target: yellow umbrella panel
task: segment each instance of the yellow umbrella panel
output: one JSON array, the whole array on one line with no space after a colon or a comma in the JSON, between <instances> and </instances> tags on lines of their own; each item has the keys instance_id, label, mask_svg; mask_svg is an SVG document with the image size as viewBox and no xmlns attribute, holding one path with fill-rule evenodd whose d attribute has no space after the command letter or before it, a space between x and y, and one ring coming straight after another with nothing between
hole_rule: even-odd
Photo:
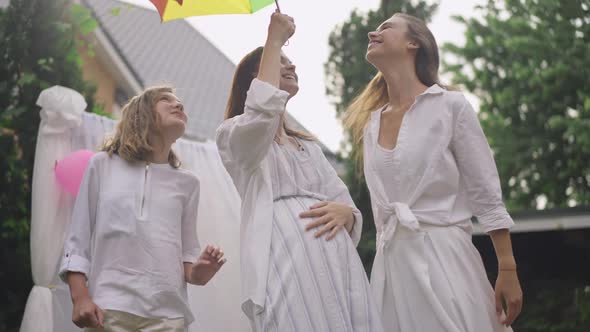
<instances>
[{"instance_id":1,"label":"yellow umbrella panel","mask_svg":"<svg viewBox=\"0 0 590 332\"><path fill-rule=\"evenodd\" d=\"M258 11L276 1L274 0L150 0L157 8L163 22L183 18L194 16L225 14L249 14Z\"/></svg>"}]
</instances>

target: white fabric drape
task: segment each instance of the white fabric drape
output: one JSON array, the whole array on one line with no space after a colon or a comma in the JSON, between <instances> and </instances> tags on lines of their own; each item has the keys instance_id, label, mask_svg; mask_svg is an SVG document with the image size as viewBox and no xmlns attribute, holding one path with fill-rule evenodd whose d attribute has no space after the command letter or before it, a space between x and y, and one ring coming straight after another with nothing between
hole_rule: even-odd
<instances>
[{"instance_id":1,"label":"white fabric drape","mask_svg":"<svg viewBox=\"0 0 590 332\"><path fill-rule=\"evenodd\" d=\"M21 326L20 332L58 332L81 331L71 323L72 306L67 285L60 282L57 276L57 269L62 252L64 238L75 198L60 189L55 179L53 168L56 161L73 151L84 149L96 150L106 135L114 130L115 120L84 112L86 104L82 96L74 90L57 86L42 91L37 103L42 107L41 114L42 119L38 135L33 179L31 233L31 254L33 278L35 285L30 293ZM240 198L219 157L214 142L197 142L181 139L173 147L186 169L196 173L200 180L201 188L197 232L201 245L212 244L222 246L228 261L215 278L205 287L189 286L189 301L197 321L190 326L189 331L249 331L248 323L240 308L239 245Z\"/></svg>"},{"instance_id":2,"label":"white fabric drape","mask_svg":"<svg viewBox=\"0 0 590 332\"><path fill-rule=\"evenodd\" d=\"M56 182L53 169L56 160L63 158L71 150L70 139L70 133L72 129L78 127L81 122L81 115L86 107L86 103L81 95L75 91L61 86L55 86L43 91L36 102L42 109L40 114L41 120L38 136L33 174L32 209L31 224L31 264L34 286L29 296L21 326L21 331L51 332L54 323L53 316L54 311L52 290L57 282L57 265L61 256L62 245L66 226L69 221L70 213L74 201L72 197L61 191Z\"/></svg>"}]
</instances>

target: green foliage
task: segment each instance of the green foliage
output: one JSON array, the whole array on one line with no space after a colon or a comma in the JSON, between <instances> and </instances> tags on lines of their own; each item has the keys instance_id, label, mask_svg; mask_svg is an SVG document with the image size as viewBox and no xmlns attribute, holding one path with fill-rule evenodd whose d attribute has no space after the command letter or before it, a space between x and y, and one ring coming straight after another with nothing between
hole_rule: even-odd
<instances>
[{"instance_id":1,"label":"green foliage","mask_svg":"<svg viewBox=\"0 0 590 332\"><path fill-rule=\"evenodd\" d=\"M0 9L0 116L0 149L2 156L0 163L0 234L1 250L0 263L3 267L0 273L0 283L7 286L2 288L0 296L3 300L0 306L0 331L17 331L28 294L32 286L29 245L31 186L36 140L40 119L36 100L42 90L54 85L68 86L82 92L92 110L94 89L82 79L79 49L89 49L83 37L97 27L88 10L77 4L72 4L66 0L12 0L7 8Z\"/></svg>"},{"instance_id":2,"label":"green foliage","mask_svg":"<svg viewBox=\"0 0 590 332\"><path fill-rule=\"evenodd\" d=\"M115 119L115 118L112 113L104 111L104 106L101 104L97 104L99 103L95 104L91 111L91 112L104 117L111 119Z\"/></svg>"},{"instance_id":3,"label":"green foliage","mask_svg":"<svg viewBox=\"0 0 590 332\"><path fill-rule=\"evenodd\" d=\"M590 285L583 288L576 288L576 285L561 282L557 283L544 284L544 288L538 290L532 297L527 299L526 307L521 316L517 321L514 326L515 331L524 332L585 332L590 330Z\"/></svg>"},{"instance_id":4,"label":"green foliage","mask_svg":"<svg viewBox=\"0 0 590 332\"><path fill-rule=\"evenodd\" d=\"M454 77L454 82L464 86L480 98L480 119L495 154L504 192L510 209L536 208L539 197L546 199L548 208L590 204L590 165L588 157L590 153L590 68L590 2L577 0L509 0L501 2L489 1L487 5L479 8L481 19L455 17L466 26L466 44L462 45L447 44L443 47L455 59L444 66Z\"/></svg>"}]
</instances>

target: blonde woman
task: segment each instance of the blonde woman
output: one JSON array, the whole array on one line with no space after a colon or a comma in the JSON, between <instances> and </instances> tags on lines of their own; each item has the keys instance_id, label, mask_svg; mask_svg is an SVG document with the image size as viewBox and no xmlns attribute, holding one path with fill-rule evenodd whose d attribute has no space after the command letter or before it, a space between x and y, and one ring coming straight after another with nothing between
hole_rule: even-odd
<instances>
[{"instance_id":1,"label":"blonde woman","mask_svg":"<svg viewBox=\"0 0 590 332\"><path fill-rule=\"evenodd\" d=\"M121 121L113 138L89 162L76 201L65 245L59 276L69 284L73 303L73 321L78 327L106 331L183 331L194 320L187 302L186 283L205 285L226 262L220 249L208 245L201 254L196 231L196 223L199 198L199 180L191 173L181 169L179 161L170 146L184 133L187 119L183 106L170 87L154 87L131 99L123 108Z\"/></svg>"},{"instance_id":2,"label":"blonde woman","mask_svg":"<svg viewBox=\"0 0 590 332\"><path fill-rule=\"evenodd\" d=\"M502 201L501 190L493 157L474 110L461 93L447 90L438 81L439 59L436 40L422 21L409 15L395 14L368 35L367 60L380 71L348 109L345 119L346 126L351 129L356 144L363 147L364 173L370 192L377 231L377 252L371 277L371 283L386 331L419 332L492 332L507 331L521 310L522 298L509 232L513 222ZM471 241L471 216L476 216L486 233L490 235L496 251L499 269L494 292L487 278L480 256ZM503 301L507 307L506 316L503 312Z\"/></svg>"}]
</instances>

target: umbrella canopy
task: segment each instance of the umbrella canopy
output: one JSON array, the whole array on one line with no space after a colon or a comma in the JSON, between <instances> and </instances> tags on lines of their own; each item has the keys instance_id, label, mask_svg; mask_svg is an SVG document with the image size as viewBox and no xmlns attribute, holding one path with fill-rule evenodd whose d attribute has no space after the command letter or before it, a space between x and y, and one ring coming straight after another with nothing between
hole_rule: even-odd
<instances>
[{"instance_id":1,"label":"umbrella canopy","mask_svg":"<svg viewBox=\"0 0 590 332\"><path fill-rule=\"evenodd\" d=\"M162 22L194 16L226 14L248 14L253 13L277 1L275 0L150 0L156 7L161 17Z\"/></svg>"}]
</instances>

